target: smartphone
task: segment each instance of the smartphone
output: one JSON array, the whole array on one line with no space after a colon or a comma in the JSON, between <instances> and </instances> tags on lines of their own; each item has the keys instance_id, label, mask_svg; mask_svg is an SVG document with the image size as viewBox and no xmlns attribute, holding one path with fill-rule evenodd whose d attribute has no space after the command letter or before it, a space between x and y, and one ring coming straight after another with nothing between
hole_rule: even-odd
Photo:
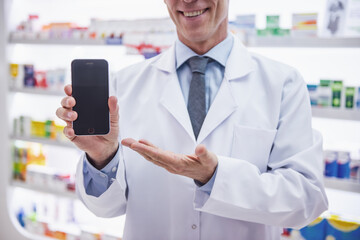
<instances>
[{"instance_id":1,"label":"smartphone","mask_svg":"<svg viewBox=\"0 0 360 240\"><path fill-rule=\"evenodd\" d=\"M76 103L73 109L78 114L78 118L73 123L73 128L76 135L104 135L108 134L110 129L108 100L109 96L109 73L107 61L102 59L74 59L71 64L72 95L75 99Z\"/></svg>"}]
</instances>

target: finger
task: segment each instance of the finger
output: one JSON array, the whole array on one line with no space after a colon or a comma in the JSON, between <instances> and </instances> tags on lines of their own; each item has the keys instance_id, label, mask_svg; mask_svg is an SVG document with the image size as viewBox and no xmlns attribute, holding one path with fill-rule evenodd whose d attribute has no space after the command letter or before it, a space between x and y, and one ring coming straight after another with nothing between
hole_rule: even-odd
<instances>
[{"instance_id":1,"label":"finger","mask_svg":"<svg viewBox=\"0 0 360 240\"><path fill-rule=\"evenodd\" d=\"M139 142L136 141L131 144L131 149L132 149L143 154L145 154L152 158L158 159L160 158L162 153L160 152L162 151L161 149L157 149L153 147L149 146Z\"/></svg>"},{"instance_id":2,"label":"finger","mask_svg":"<svg viewBox=\"0 0 360 240\"><path fill-rule=\"evenodd\" d=\"M73 129L67 126L67 127L64 128L63 132L66 137L71 141L73 141L76 137L75 133Z\"/></svg>"},{"instance_id":3,"label":"finger","mask_svg":"<svg viewBox=\"0 0 360 240\"><path fill-rule=\"evenodd\" d=\"M75 99L73 97L69 96L65 97L64 97L61 102L62 107L67 108L65 109L70 109L74 107L76 103Z\"/></svg>"},{"instance_id":4,"label":"finger","mask_svg":"<svg viewBox=\"0 0 360 240\"><path fill-rule=\"evenodd\" d=\"M123 145L127 147L131 148L131 145L137 141L131 138L126 138L122 140L121 143Z\"/></svg>"},{"instance_id":5,"label":"finger","mask_svg":"<svg viewBox=\"0 0 360 240\"><path fill-rule=\"evenodd\" d=\"M158 149L158 147L154 145L150 142L149 141L144 139L140 139L139 142L140 143L142 143L148 146L150 146L154 148Z\"/></svg>"},{"instance_id":6,"label":"finger","mask_svg":"<svg viewBox=\"0 0 360 240\"><path fill-rule=\"evenodd\" d=\"M56 116L62 120L71 122L76 120L78 116L76 112L71 110L69 110L61 107L59 108L58 108L56 112Z\"/></svg>"},{"instance_id":7,"label":"finger","mask_svg":"<svg viewBox=\"0 0 360 240\"><path fill-rule=\"evenodd\" d=\"M114 96L110 96L108 102L110 117L110 122L112 127L114 127L118 126L119 116L119 107L117 103L117 98Z\"/></svg>"},{"instance_id":8,"label":"finger","mask_svg":"<svg viewBox=\"0 0 360 240\"><path fill-rule=\"evenodd\" d=\"M66 85L64 88L64 92L67 94L65 95L71 96L72 94L72 85L68 84L70 85Z\"/></svg>"}]
</instances>

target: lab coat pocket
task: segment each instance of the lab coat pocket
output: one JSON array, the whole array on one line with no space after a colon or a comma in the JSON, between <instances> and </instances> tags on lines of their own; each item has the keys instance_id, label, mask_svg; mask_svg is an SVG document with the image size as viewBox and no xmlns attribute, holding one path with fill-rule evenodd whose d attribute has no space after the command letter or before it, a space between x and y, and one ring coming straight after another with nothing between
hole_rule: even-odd
<instances>
[{"instance_id":1,"label":"lab coat pocket","mask_svg":"<svg viewBox=\"0 0 360 240\"><path fill-rule=\"evenodd\" d=\"M277 131L275 130L254 128L250 127L237 125L234 130L234 138L232 148L231 157L241 159L249 162L255 165L259 168L260 172L264 172L267 170L267 166L269 157L273 144L274 139Z\"/></svg>"}]
</instances>

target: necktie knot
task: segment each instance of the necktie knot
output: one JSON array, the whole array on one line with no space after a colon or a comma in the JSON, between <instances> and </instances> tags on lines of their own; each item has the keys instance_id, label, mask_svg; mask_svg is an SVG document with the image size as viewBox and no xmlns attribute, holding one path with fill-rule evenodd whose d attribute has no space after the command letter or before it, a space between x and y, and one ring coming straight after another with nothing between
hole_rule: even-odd
<instances>
[{"instance_id":1,"label":"necktie knot","mask_svg":"<svg viewBox=\"0 0 360 240\"><path fill-rule=\"evenodd\" d=\"M197 72L203 74L205 74L206 67L208 62L209 62L209 58L207 57L193 56L195 57L191 57L188 61L190 67L192 72L194 73Z\"/></svg>"}]
</instances>

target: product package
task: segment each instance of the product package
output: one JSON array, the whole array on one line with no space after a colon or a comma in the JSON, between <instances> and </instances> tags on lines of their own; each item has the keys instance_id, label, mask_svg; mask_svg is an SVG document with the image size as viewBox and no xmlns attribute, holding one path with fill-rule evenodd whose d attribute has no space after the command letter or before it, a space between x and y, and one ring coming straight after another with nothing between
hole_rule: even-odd
<instances>
[{"instance_id":1,"label":"product package","mask_svg":"<svg viewBox=\"0 0 360 240\"><path fill-rule=\"evenodd\" d=\"M345 90L345 108L351 109L354 108L355 91L355 87L346 87Z\"/></svg>"},{"instance_id":2,"label":"product package","mask_svg":"<svg viewBox=\"0 0 360 240\"><path fill-rule=\"evenodd\" d=\"M334 107L339 108L341 105L341 96L343 85L342 81L340 80L334 80L331 86L332 90L332 107Z\"/></svg>"},{"instance_id":3,"label":"product package","mask_svg":"<svg viewBox=\"0 0 360 240\"><path fill-rule=\"evenodd\" d=\"M320 84L318 88L318 106L325 107L327 107L331 105L332 92L331 85L332 81L330 80L320 80Z\"/></svg>"},{"instance_id":4,"label":"product package","mask_svg":"<svg viewBox=\"0 0 360 240\"><path fill-rule=\"evenodd\" d=\"M317 35L317 29L318 31L317 22L318 14L316 13L304 13L300 14L293 14L292 17L292 36L295 37L316 37Z\"/></svg>"}]
</instances>

